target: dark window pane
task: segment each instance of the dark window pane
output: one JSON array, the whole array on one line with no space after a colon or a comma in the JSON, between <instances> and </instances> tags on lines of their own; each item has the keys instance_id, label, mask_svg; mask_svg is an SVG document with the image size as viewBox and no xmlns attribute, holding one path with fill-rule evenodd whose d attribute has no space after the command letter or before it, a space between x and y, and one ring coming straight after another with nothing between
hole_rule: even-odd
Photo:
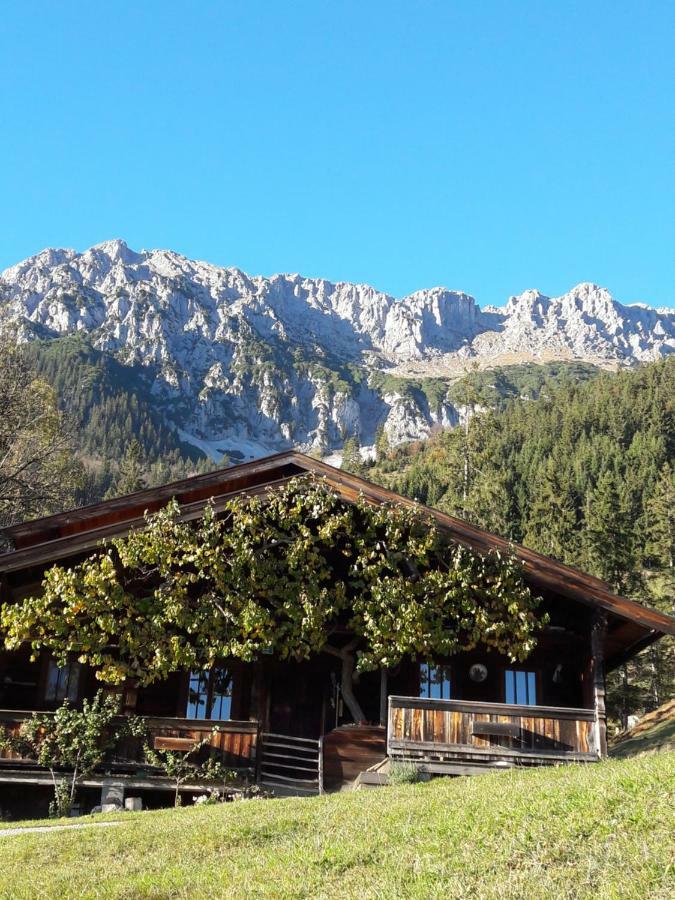
<instances>
[{"instance_id":1,"label":"dark window pane","mask_svg":"<svg viewBox=\"0 0 675 900\"><path fill-rule=\"evenodd\" d=\"M62 667L57 665L54 660L50 660L47 675L47 682L45 690L45 700L54 703L60 703L67 699L72 702L76 701L78 697L79 680L81 667L77 661Z\"/></svg>"}]
</instances>

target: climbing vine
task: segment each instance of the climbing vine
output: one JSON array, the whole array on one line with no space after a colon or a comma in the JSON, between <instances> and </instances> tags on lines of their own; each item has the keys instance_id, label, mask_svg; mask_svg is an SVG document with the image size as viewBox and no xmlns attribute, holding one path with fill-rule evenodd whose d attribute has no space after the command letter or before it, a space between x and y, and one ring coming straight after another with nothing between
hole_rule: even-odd
<instances>
[{"instance_id":1,"label":"climbing vine","mask_svg":"<svg viewBox=\"0 0 675 900\"><path fill-rule=\"evenodd\" d=\"M176 502L147 518L146 526L112 542L75 567L54 566L46 572L42 594L2 608L0 619L8 649L29 641L34 653L46 648L63 664L72 654L93 667L103 682L146 685L179 670L207 668L222 658L255 659L262 653L273 653L283 659L304 659L323 650L342 652L348 640L358 670L393 666L406 656L450 655L483 644L518 660L527 656L536 642L538 600L528 591L515 557L494 552L481 555L453 543L420 508L401 505L373 505L361 497L347 503L320 478L302 477L260 496L232 498L218 512L210 505L196 522L183 522Z\"/></svg>"}]
</instances>

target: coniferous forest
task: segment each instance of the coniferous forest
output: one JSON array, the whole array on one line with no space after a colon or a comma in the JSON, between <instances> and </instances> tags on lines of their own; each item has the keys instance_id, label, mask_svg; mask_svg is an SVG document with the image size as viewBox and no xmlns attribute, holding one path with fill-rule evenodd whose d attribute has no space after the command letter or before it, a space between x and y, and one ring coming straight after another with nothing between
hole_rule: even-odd
<instances>
[{"instance_id":1,"label":"coniferous forest","mask_svg":"<svg viewBox=\"0 0 675 900\"><path fill-rule=\"evenodd\" d=\"M27 363L38 379L47 383L55 392L66 423L72 430L78 457L83 464L76 495L81 504L97 501L103 497L117 496L208 470L213 465L200 450L180 440L175 430L167 424L151 395L148 373L143 367L123 365L112 356L95 349L84 336L74 335L59 340L35 341L26 344L23 349Z\"/></svg>"}]
</instances>

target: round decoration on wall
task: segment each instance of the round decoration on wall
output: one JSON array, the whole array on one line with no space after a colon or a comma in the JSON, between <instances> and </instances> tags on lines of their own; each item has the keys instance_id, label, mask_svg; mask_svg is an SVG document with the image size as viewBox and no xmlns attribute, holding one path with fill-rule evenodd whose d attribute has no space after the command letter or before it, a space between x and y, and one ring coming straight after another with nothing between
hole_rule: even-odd
<instances>
[{"instance_id":1,"label":"round decoration on wall","mask_svg":"<svg viewBox=\"0 0 675 900\"><path fill-rule=\"evenodd\" d=\"M484 664L478 663L471 666L469 670L469 676L472 681L480 683L485 681L488 675L488 669Z\"/></svg>"}]
</instances>

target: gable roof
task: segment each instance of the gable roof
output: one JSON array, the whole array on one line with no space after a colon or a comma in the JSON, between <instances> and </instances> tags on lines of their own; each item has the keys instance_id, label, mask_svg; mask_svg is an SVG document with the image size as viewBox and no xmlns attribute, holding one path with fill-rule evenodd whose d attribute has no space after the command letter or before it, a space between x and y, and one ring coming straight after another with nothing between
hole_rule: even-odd
<instances>
[{"instance_id":1,"label":"gable roof","mask_svg":"<svg viewBox=\"0 0 675 900\"><path fill-rule=\"evenodd\" d=\"M145 512L158 510L173 498L179 501L184 519L198 518L210 499L219 509L234 495L260 493L299 475L310 473L321 476L345 499L354 501L360 494L373 503L395 503L420 506L411 500L366 480L306 456L298 451L290 450L254 461L219 470L51 516L15 525L4 530L16 549L0 556L0 576L53 562L85 552L98 546L104 539L126 533L132 528L143 525ZM428 507L422 507L455 542L479 551L497 550L515 553L523 566L527 581L534 587L607 611L612 616L605 654L615 666L664 634L675 634L675 619L616 594L602 581L533 550L517 545L457 518Z\"/></svg>"}]
</instances>

